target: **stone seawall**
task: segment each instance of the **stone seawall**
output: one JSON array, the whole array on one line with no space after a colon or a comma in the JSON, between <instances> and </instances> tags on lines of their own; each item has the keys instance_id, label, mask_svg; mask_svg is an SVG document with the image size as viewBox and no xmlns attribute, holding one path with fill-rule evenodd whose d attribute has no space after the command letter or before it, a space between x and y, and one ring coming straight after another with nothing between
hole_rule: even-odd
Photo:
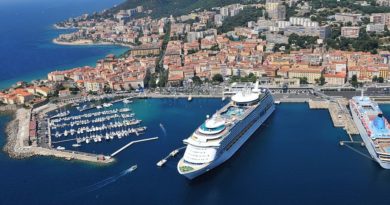
<instances>
[{"instance_id":1,"label":"stone seawall","mask_svg":"<svg viewBox=\"0 0 390 205\"><path fill-rule=\"evenodd\" d=\"M0 107L0 114L5 113L13 113L18 109L17 105L3 105L1 106Z\"/></svg>"},{"instance_id":2,"label":"stone seawall","mask_svg":"<svg viewBox=\"0 0 390 205\"><path fill-rule=\"evenodd\" d=\"M14 114L13 120L8 123L6 127L7 141L7 142L3 149L10 157L15 158L21 158L33 156L33 154L30 149L26 148L25 142L28 138L29 120L30 110L29 110L21 108L13 112Z\"/></svg>"}]
</instances>

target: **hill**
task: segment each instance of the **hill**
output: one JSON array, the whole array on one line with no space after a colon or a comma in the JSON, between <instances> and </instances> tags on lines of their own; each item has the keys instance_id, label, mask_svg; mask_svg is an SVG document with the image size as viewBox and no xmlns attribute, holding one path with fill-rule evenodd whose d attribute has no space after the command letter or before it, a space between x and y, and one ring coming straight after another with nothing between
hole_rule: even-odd
<instances>
[{"instance_id":1,"label":"hill","mask_svg":"<svg viewBox=\"0 0 390 205\"><path fill-rule=\"evenodd\" d=\"M155 18L166 17L171 15L176 16L186 14L196 9L210 9L213 7L218 7L236 3L246 4L249 3L259 2L259 0L127 0L111 10L115 12L119 10L124 10L137 7L135 6L143 6L147 10L152 10L151 16Z\"/></svg>"}]
</instances>

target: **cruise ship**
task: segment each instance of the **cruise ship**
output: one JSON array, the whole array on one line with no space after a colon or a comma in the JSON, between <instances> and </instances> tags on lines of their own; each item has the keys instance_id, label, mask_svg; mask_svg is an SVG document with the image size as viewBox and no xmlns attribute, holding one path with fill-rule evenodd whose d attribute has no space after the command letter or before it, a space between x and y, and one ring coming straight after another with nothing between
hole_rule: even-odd
<instances>
[{"instance_id":1,"label":"cruise ship","mask_svg":"<svg viewBox=\"0 0 390 205\"><path fill-rule=\"evenodd\" d=\"M390 126L387 120L383 115L377 103L376 103L362 93L362 95L353 97L350 101L350 109L355 123L363 140L368 151L373 159L380 164L380 166L386 169L390 169Z\"/></svg>"},{"instance_id":2,"label":"cruise ship","mask_svg":"<svg viewBox=\"0 0 390 205\"><path fill-rule=\"evenodd\" d=\"M267 119L271 115L275 109L274 101L272 96L268 89L264 88L260 88L257 81L253 89L249 88L238 92L232 96L230 102L211 117L207 116L206 121L198 127L192 135L183 141L187 146L184 155L178 163L177 168L179 173L190 179L194 178L216 167L231 157L244 143Z\"/></svg>"}]
</instances>

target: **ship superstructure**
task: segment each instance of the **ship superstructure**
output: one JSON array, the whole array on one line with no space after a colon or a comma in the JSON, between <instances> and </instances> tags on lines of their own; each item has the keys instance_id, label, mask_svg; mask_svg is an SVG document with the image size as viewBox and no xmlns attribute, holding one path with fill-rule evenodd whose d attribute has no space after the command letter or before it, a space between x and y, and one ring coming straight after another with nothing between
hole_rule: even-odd
<instances>
[{"instance_id":1,"label":"ship superstructure","mask_svg":"<svg viewBox=\"0 0 390 205\"><path fill-rule=\"evenodd\" d=\"M208 115L205 122L198 127L192 135L183 141L187 146L183 157L179 162L177 166L179 173L190 179L194 178L219 165L231 157L243 144L260 126L272 113L275 109L274 101L272 96L268 89L259 87L257 82L253 89L245 89L237 93L232 97L230 102L210 117Z\"/></svg>"},{"instance_id":2,"label":"ship superstructure","mask_svg":"<svg viewBox=\"0 0 390 205\"><path fill-rule=\"evenodd\" d=\"M373 159L379 163L381 167L386 169L390 169L390 127L389 123L383 114L377 103L373 101L368 97L363 95L354 97L350 101L350 107L353 118L354 121L364 142L366 147Z\"/></svg>"}]
</instances>

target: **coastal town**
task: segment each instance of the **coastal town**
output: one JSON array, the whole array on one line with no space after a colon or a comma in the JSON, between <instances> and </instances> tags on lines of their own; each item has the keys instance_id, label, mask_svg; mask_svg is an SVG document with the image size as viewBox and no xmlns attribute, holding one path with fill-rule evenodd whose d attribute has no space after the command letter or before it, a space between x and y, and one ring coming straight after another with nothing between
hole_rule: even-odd
<instances>
[{"instance_id":1,"label":"coastal town","mask_svg":"<svg viewBox=\"0 0 390 205\"><path fill-rule=\"evenodd\" d=\"M356 39L363 35L380 35L386 40L389 13L375 13L363 15L355 13L341 12L327 17L325 21L317 21L312 17L303 17L311 8L308 2L290 2L296 9L297 16L286 17L286 6L277 0L270 0L263 4L234 4L202 11L194 11L186 15L153 19L149 16L138 18L131 18L138 13L152 13L141 6L127 10L120 10L111 17L106 19L98 15L93 16L85 15L56 24L56 28L77 28L76 32L60 35L54 42L78 45L82 42L95 43L109 43L130 46L129 51L120 56L109 55L97 62L95 67L88 66L50 72L45 80L28 84L20 81L15 87L0 93L0 100L6 104L35 104L51 96L63 97L76 94L88 95L116 91L128 91L146 88L190 86L199 85L205 82L215 82L252 81L259 78L268 78L268 83L281 86L313 85L326 87L349 86L357 87L363 83L386 83L389 79L389 51L380 48L370 51L357 51L353 48L343 49L333 49L326 43L329 37L335 38L337 28L341 39ZM259 17L240 26L231 28L223 33L225 20L229 20L239 15L254 10Z\"/></svg>"},{"instance_id":2,"label":"coastal town","mask_svg":"<svg viewBox=\"0 0 390 205\"><path fill-rule=\"evenodd\" d=\"M19 147L17 152L22 153L23 147L35 147L24 152L31 154L35 150L43 155L58 155L64 158L77 158L75 153L62 155L60 151L54 150L47 135L50 128L40 133L47 113L68 106L75 107L89 100L101 100L105 96L120 99L143 97L189 96L194 97L224 97L224 91L231 89L237 83L242 83L259 81L273 92L277 100L287 102L310 102L314 108L325 107L330 109L334 122L340 120L336 116L344 116L343 110L334 105L347 106L336 100L329 105L330 96L343 96L348 98L351 92L358 93L358 87L368 86L368 95L381 96L383 101L388 101L390 73L390 52L386 44L389 37L390 13L358 13L347 7L325 9L316 9L307 1L292 1L268 0L264 3L246 4L234 4L208 9L196 9L185 15L152 18L153 10L140 6L114 12L106 10L100 13L87 14L54 24L57 29L71 29L70 33L62 34L53 39L53 43L69 46L76 45L111 44L129 47L128 51L118 56L110 54L96 62L96 67L84 66L63 70L55 70L47 74L47 78L30 82L20 81L11 87L0 92L0 101L5 109L18 110L16 116L20 116L11 125L20 128L8 131L17 138L12 142ZM346 127L348 133L357 134L350 120L345 120L346 126L341 122L340 127ZM81 154L79 159L89 161L100 161L101 156L86 156ZM364 7L368 2L355 2L359 8ZM317 104L312 100L326 100ZM381 0L378 5L387 3ZM120 126L126 126L124 120Z\"/></svg>"}]
</instances>

